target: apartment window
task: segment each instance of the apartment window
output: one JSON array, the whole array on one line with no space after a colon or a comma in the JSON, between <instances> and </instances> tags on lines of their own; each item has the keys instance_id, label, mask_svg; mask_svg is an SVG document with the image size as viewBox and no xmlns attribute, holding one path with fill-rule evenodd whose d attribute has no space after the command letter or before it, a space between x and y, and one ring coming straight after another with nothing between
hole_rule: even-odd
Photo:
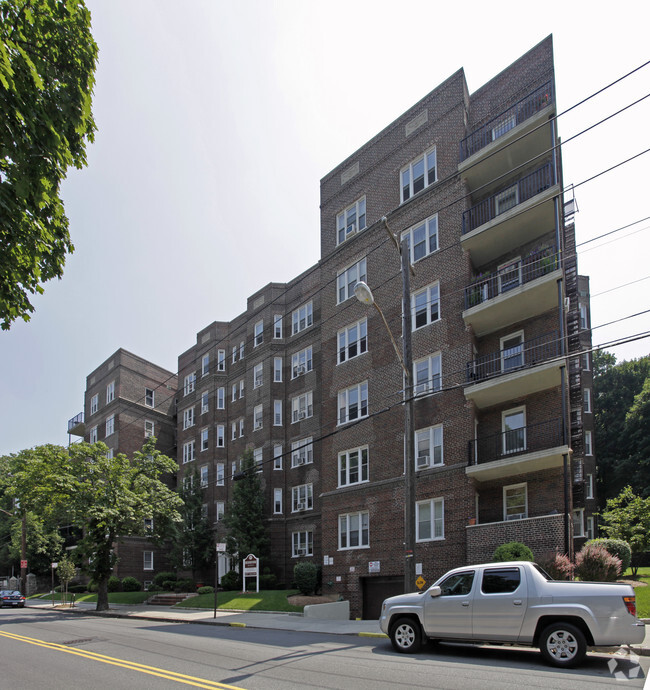
<instances>
[{"instance_id":1,"label":"apartment window","mask_svg":"<svg viewBox=\"0 0 650 690\"><path fill-rule=\"evenodd\" d=\"M367 352L367 319L363 319L338 332L338 364L342 363L350 359Z\"/></svg>"},{"instance_id":2,"label":"apartment window","mask_svg":"<svg viewBox=\"0 0 650 690\"><path fill-rule=\"evenodd\" d=\"M513 520L527 518L527 483L522 483L514 485L504 486L503 490L504 520Z\"/></svg>"},{"instance_id":3,"label":"apartment window","mask_svg":"<svg viewBox=\"0 0 650 690\"><path fill-rule=\"evenodd\" d=\"M583 391L584 413L592 413L591 400L591 389L585 388Z\"/></svg>"},{"instance_id":4,"label":"apartment window","mask_svg":"<svg viewBox=\"0 0 650 690\"><path fill-rule=\"evenodd\" d=\"M105 426L105 436L107 437L114 433L115 427L115 415L111 415L106 421Z\"/></svg>"},{"instance_id":5,"label":"apartment window","mask_svg":"<svg viewBox=\"0 0 650 690\"><path fill-rule=\"evenodd\" d=\"M579 304L579 324L581 330L587 330L589 326L588 325L588 314L587 305L583 304Z\"/></svg>"},{"instance_id":6,"label":"apartment window","mask_svg":"<svg viewBox=\"0 0 650 690\"><path fill-rule=\"evenodd\" d=\"M403 168L400 173L401 187L401 202L403 202L421 191L436 181L436 148L433 147Z\"/></svg>"},{"instance_id":7,"label":"apartment window","mask_svg":"<svg viewBox=\"0 0 650 690\"><path fill-rule=\"evenodd\" d=\"M231 426L231 439L234 440L237 438L237 423L235 422L233 422Z\"/></svg>"},{"instance_id":8,"label":"apartment window","mask_svg":"<svg viewBox=\"0 0 650 690\"><path fill-rule=\"evenodd\" d=\"M274 489L274 514L280 514L283 512L282 503L283 493L282 489Z\"/></svg>"},{"instance_id":9,"label":"apartment window","mask_svg":"<svg viewBox=\"0 0 650 690\"><path fill-rule=\"evenodd\" d=\"M586 480L585 485L586 483L585 498L588 499L594 499L594 479L593 474L586 474Z\"/></svg>"},{"instance_id":10,"label":"apartment window","mask_svg":"<svg viewBox=\"0 0 650 690\"><path fill-rule=\"evenodd\" d=\"M368 446L341 452L338 457L339 487L362 483L369 481L368 472Z\"/></svg>"},{"instance_id":11,"label":"apartment window","mask_svg":"<svg viewBox=\"0 0 650 690\"><path fill-rule=\"evenodd\" d=\"M183 429L186 429L194 425L194 407L184 409L183 416Z\"/></svg>"},{"instance_id":12,"label":"apartment window","mask_svg":"<svg viewBox=\"0 0 650 690\"><path fill-rule=\"evenodd\" d=\"M153 421L147 420L145 420L144 425L144 434L145 438L148 438L154 436L154 430L155 426Z\"/></svg>"},{"instance_id":13,"label":"apartment window","mask_svg":"<svg viewBox=\"0 0 650 690\"><path fill-rule=\"evenodd\" d=\"M143 551L143 569L148 571L154 569L154 556L153 551Z\"/></svg>"},{"instance_id":14,"label":"apartment window","mask_svg":"<svg viewBox=\"0 0 650 690\"><path fill-rule=\"evenodd\" d=\"M584 431L584 440L585 456L593 456L592 439L592 431Z\"/></svg>"},{"instance_id":15,"label":"apartment window","mask_svg":"<svg viewBox=\"0 0 650 690\"><path fill-rule=\"evenodd\" d=\"M440 353L415 361L413 365L413 373L414 395L422 395L437 392L441 390L441 356Z\"/></svg>"},{"instance_id":16,"label":"apartment window","mask_svg":"<svg viewBox=\"0 0 650 690\"><path fill-rule=\"evenodd\" d=\"M442 425L438 425L415 431L416 469L426 469L427 467L443 465L443 429Z\"/></svg>"},{"instance_id":17,"label":"apartment window","mask_svg":"<svg viewBox=\"0 0 650 690\"><path fill-rule=\"evenodd\" d=\"M216 426L216 446L221 448L225 446L225 427L222 423Z\"/></svg>"},{"instance_id":18,"label":"apartment window","mask_svg":"<svg viewBox=\"0 0 650 690\"><path fill-rule=\"evenodd\" d=\"M208 484L208 465L204 465L200 467L200 484L201 488L207 488Z\"/></svg>"},{"instance_id":19,"label":"apartment window","mask_svg":"<svg viewBox=\"0 0 650 690\"><path fill-rule=\"evenodd\" d=\"M245 341L241 341L240 343L239 350L239 358L241 361L244 357L245 349Z\"/></svg>"},{"instance_id":20,"label":"apartment window","mask_svg":"<svg viewBox=\"0 0 650 690\"><path fill-rule=\"evenodd\" d=\"M217 409L225 409L225 388L220 386L217 390Z\"/></svg>"},{"instance_id":21,"label":"apartment window","mask_svg":"<svg viewBox=\"0 0 650 690\"><path fill-rule=\"evenodd\" d=\"M237 464L236 462L232 462L231 465L231 478L234 478L235 475L237 470Z\"/></svg>"},{"instance_id":22,"label":"apartment window","mask_svg":"<svg viewBox=\"0 0 650 690\"><path fill-rule=\"evenodd\" d=\"M238 346L236 345L235 344L232 348L232 362L234 365L237 361L238 353Z\"/></svg>"},{"instance_id":23,"label":"apartment window","mask_svg":"<svg viewBox=\"0 0 650 690\"><path fill-rule=\"evenodd\" d=\"M201 509L201 516L204 520L205 519L208 517L208 505L206 504L202 504Z\"/></svg>"},{"instance_id":24,"label":"apartment window","mask_svg":"<svg viewBox=\"0 0 650 690\"><path fill-rule=\"evenodd\" d=\"M201 395L201 414L207 413L209 409L209 393L208 391L204 391Z\"/></svg>"},{"instance_id":25,"label":"apartment window","mask_svg":"<svg viewBox=\"0 0 650 690\"><path fill-rule=\"evenodd\" d=\"M526 429L525 408L522 407L503 412L502 415L502 430L503 454L507 454L522 451L526 449Z\"/></svg>"},{"instance_id":26,"label":"apartment window","mask_svg":"<svg viewBox=\"0 0 650 690\"><path fill-rule=\"evenodd\" d=\"M573 534L574 538L582 537L585 536L584 527L584 508L573 509Z\"/></svg>"},{"instance_id":27,"label":"apartment window","mask_svg":"<svg viewBox=\"0 0 650 690\"><path fill-rule=\"evenodd\" d=\"M586 532L585 536L589 539L593 539L595 537L594 524L594 517L586 517Z\"/></svg>"},{"instance_id":28,"label":"apartment window","mask_svg":"<svg viewBox=\"0 0 650 690\"><path fill-rule=\"evenodd\" d=\"M412 294L411 299L412 321L412 331L421 328L440 319L440 304L439 283L435 283L419 291Z\"/></svg>"},{"instance_id":29,"label":"apartment window","mask_svg":"<svg viewBox=\"0 0 650 690\"><path fill-rule=\"evenodd\" d=\"M94 426L89 429L89 443L93 444L97 442L98 438L98 426Z\"/></svg>"},{"instance_id":30,"label":"apartment window","mask_svg":"<svg viewBox=\"0 0 650 690\"><path fill-rule=\"evenodd\" d=\"M223 520L225 513L225 501L215 501L215 521L217 522Z\"/></svg>"},{"instance_id":31,"label":"apartment window","mask_svg":"<svg viewBox=\"0 0 650 690\"><path fill-rule=\"evenodd\" d=\"M300 307L292 313L292 335L294 335L309 327L313 324L313 303L309 301L309 303Z\"/></svg>"},{"instance_id":32,"label":"apartment window","mask_svg":"<svg viewBox=\"0 0 650 690\"><path fill-rule=\"evenodd\" d=\"M351 387L338 393L339 425L343 424L368 416L368 386L367 381Z\"/></svg>"},{"instance_id":33,"label":"apartment window","mask_svg":"<svg viewBox=\"0 0 650 690\"><path fill-rule=\"evenodd\" d=\"M187 395L195 391L196 373L192 372L184 377L184 395Z\"/></svg>"},{"instance_id":34,"label":"apartment window","mask_svg":"<svg viewBox=\"0 0 650 690\"><path fill-rule=\"evenodd\" d=\"M145 532L153 532L154 524L154 520L151 518L144 518L144 526Z\"/></svg>"},{"instance_id":35,"label":"apartment window","mask_svg":"<svg viewBox=\"0 0 650 690\"><path fill-rule=\"evenodd\" d=\"M292 398L291 402L292 408L292 423L294 423L304 419L312 417L313 413L313 395L312 390L296 397Z\"/></svg>"},{"instance_id":36,"label":"apartment window","mask_svg":"<svg viewBox=\"0 0 650 690\"><path fill-rule=\"evenodd\" d=\"M216 463L216 486L224 486L225 482L225 463Z\"/></svg>"},{"instance_id":37,"label":"apartment window","mask_svg":"<svg viewBox=\"0 0 650 690\"><path fill-rule=\"evenodd\" d=\"M254 382L253 387L256 388L263 386L263 363L258 363L254 368Z\"/></svg>"},{"instance_id":38,"label":"apartment window","mask_svg":"<svg viewBox=\"0 0 650 690\"><path fill-rule=\"evenodd\" d=\"M292 557L313 556L313 531L299 531L292 533Z\"/></svg>"},{"instance_id":39,"label":"apartment window","mask_svg":"<svg viewBox=\"0 0 650 690\"><path fill-rule=\"evenodd\" d=\"M362 281L366 282L366 260L365 258L339 273L337 277L337 291L339 304L354 296L354 288L357 283Z\"/></svg>"},{"instance_id":40,"label":"apartment window","mask_svg":"<svg viewBox=\"0 0 650 690\"><path fill-rule=\"evenodd\" d=\"M282 462L283 448L281 444L275 444L273 448L273 456L274 460L273 469L276 470L282 470Z\"/></svg>"},{"instance_id":41,"label":"apartment window","mask_svg":"<svg viewBox=\"0 0 650 690\"><path fill-rule=\"evenodd\" d=\"M309 464L313 462L313 441L312 437L308 437L291 443L291 467L296 467L305 464Z\"/></svg>"},{"instance_id":42,"label":"apartment window","mask_svg":"<svg viewBox=\"0 0 650 690\"><path fill-rule=\"evenodd\" d=\"M402 238L406 237L409 249L410 263L414 263L434 252L438 250L438 216L436 214L409 229L402 234Z\"/></svg>"},{"instance_id":43,"label":"apartment window","mask_svg":"<svg viewBox=\"0 0 650 690\"><path fill-rule=\"evenodd\" d=\"M273 382L282 382L282 357L274 357L274 367Z\"/></svg>"},{"instance_id":44,"label":"apartment window","mask_svg":"<svg viewBox=\"0 0 650 690\"><path fill-rule=\"evenodd\" d=\"M145 388L145 405L149 407L155 407L155 394L154 390L149 388Z\"/></svg>"},{"instance_id":45,"label":"apartment window","mask_svg":"<svg viewBox=\"0 0 650 690\"><path fill-rule=\"evenodd\" d=\"M226 353L225 349L219 349L217 352L217 371L224 372L226 367Z\"/></svg>"},{"instance_id":46,"label":"apartment window","mask_svg":"<svg viewBox=\"0 0 650 690\"><path fill-rule=\"evenodd\" d=\"M255 324L254 329L254 346L257 347L263 343L263 320L260 320Z\"/></svg>"},{"instance_id":47,"label":"apartment window","mask_svg":"<svg viewBox=\"0 0 650 690\"><path fill-rule=\"evenodd\" d=\"M416 541L420 542L444 539L444 499L439 498L416 502Z\"/></svg>"},{"instance_id":48,"label":"apartment window","mask_svg":"<svg viewBox=\"0 0 650 690\"><path fill-rule=\"evenodd\" d=\"M349 206L337 215L337 245L339 245L351 236L358 232L363 231L366 227L366 200L364 196Z\"/></svg>"},{"instance_id":49,"label":"apartment window","mask_svg":"<svg viewBox=\"0 0 650 690\"><path fill-rule=\"evenodd\" d=\"M500 339L500 343L501 349L500 353L501 357L501 369L503 374L522 367L524 363L524 334L522 330L518 332L507 336Z\"/></svg>"},{"instance_id":50,"label":"apartment window","mask_svg":"<svg viewBox=\"0 0 650 690\"><path fill-rule=\"evenodd\" d=\"M263 448L257 448L253 450L253 458L254 462L257 467L258 472L262 471L263 461Z\"/></svg>"},{"instance_id":51,"label":"apartment window","mask_svg":"<svg viewBox=\"0 0 650 690\"><path fill-rule=\"evenodd\" d=\"M590 360L590 354L585 352L582 356L583 360L583 362L582 366L583 370L588 371L591 369Z\"/></svg>"},{"instance_id":52,"label":"apartment window","mask_svg":"<svg viewBox=\"0 0 650 690\"><path fill-rule=\"evenodd\" d=\"M108 385L106 389L106 402L107 404L113 401L115 396L115 381L111 381Z\"/></svg>"},{"instance_id":53,"label":"apartment window","mask_svg":"<svg viewBox=\"0 0 650 690\"><path fill-rule=\"evenodd\" d=\"M262 429L263 425L263 406L259 405L254 407L254 423L253 427L255 431L256 430Z\"/></svg>"},{"instance_id":54,"label":"apartment window","mask_svg":"<svg viewBox=\"0 0 650 690\"><path fill-rule=\"evenodd\" d=\"M200 446L202 452L208 449L209 434L208 429L209 428L205 428L201 430L200 437Z\"/></svg>"},{"instance_id":55,"label":"apartment window","mask_svg":"<svg viewBox=\"0 0 650 690\"><path fill-rule=\"evenodd\" d=\"M282 315L277 315L277 313L274 317L273 322L274 326L273 330L274 336L273 334L274 339L282 339L282 319L283 319Z\"/></svg>"},{"instance_id":56,"label":"apartment window","mask_svg":"<svg viewBox=\"0 0 650 690\"><path fill-rule=\"evenodd\" d=\"M232 390L231 401L234 402L235 402L237 398L237 395L238 387L236 383L232 385Z\"/></svg>"},{"instance_id":57,"label":"apartment window","mask_svg":"<svg viewBox=\"0 0 650 690\"><path fill-rule=\"evenodd\" d=\"M292 379L312 371L313 365L312 346L308 347L292 355Z\"/></svg>"},{"instance_id":58,"label":"apartment window","mask_svg":"<svg viewBox=\"0 0 650 690\"><path fill-rule=\"evenodd\" d=\"M313 484L306 484L298 486L292 488L292 512L298 512L313 509Z\"/></svg>"},{"instance_id":59,"label":"apartment window","mask_svg":"<svg viewBox=\"0 0 650 690\"><path fill-rule=\"evenodd\" d=\"M90 406L90 415L95 414L98 410L98 394L96 394L91 397Z\"/></svg>"},{"instance_id":60,"label":"apartment window","mask_svg":"<svg viewBox=\"0 0 650 690\"><path fill-rule=\"evenodd\" d=\"M274 426L282 426L282 411L283 405L282 400L274 400L274 413L273 422Z\"/></svg>"},{"instance_id":61,"label":"apartment window","mask_svg":"<svg viewBox=\"0 0 650 690\"><path fill-rule=\"evenodd\" d=\"M202 366L201 371L203 376L207 375L209 372L209 366L210 358L209 354L205 354L202 358Z\"/></svg>"},{"instance_id":62,"label":"apartment window","mask_svg":"<svg viewBox=\"0 0 650 690\"><path fill-rule=\"evenodd\" d=\"M358 548L364 548L369 546L369 512L358 512L339 515L338 537L339 545L339 550L353 549Z\"/></svg>"},{"instance_id":63,"label":"apartment window","mask_svg":"<svg viewBox=\"0 0 650 690\"><path fill-rule=\"evenodd\" d=\"M183 444L183 464L189 463L195 459L195 441L191 440Z\"/></svg>"},{"instance_id":64,"label":"apartment window","mask_svg":"<svg viewBox=\"0 0 650 690\"><path fill-rule=\"evenodd\" d=\"M242 437L244 436L244 420L243 418L239 420L239 436Z\"/></svg>"}]
</instances>

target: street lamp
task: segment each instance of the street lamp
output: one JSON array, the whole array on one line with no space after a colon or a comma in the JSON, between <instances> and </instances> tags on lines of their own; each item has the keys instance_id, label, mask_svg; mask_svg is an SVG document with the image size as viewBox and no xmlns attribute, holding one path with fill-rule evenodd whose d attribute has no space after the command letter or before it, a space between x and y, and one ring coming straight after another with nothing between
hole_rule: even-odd
<instances>
[{"instance_id":1,"label":"street lamp","mask_svg":"<svg viewBox=\"0 0 650 690\"><path fill-rule=\"evenodd\" d=\"M355 285L354 292L357 299L364 304L373 305L381 316L404 374L404 521L404 588L406 593L415 590L415 564L414 560L415 526L414 447L413 397L412 376L411 323L409 267L409 253L407 240L403 239L401 245L401 268L403 286L402 303L402 353L399 349L384 314L375 300L371 290L365 282L360 282Z\"/></svg>"}]
</instances>

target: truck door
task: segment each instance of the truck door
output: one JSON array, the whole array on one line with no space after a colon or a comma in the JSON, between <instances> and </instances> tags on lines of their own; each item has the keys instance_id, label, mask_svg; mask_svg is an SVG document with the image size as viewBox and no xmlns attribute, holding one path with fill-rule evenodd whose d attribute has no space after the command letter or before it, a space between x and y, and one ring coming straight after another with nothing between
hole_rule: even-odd
<instances>
[{"instance_id":1,"label":"truck door","mask_svg":"<svg viewBox=\"0 0 650 690\"><path fill-rule=\"evenodd\" d=\"M472 592L476 573L472 570L453 574L440 583L441 596L432 597L428 592L424 594L424 625L426 634L430 637L470 639L472 631Z\"/></svg>"},{"instance_id":2,"label":"truck door","mask_svg":"<svg viewBox=\"0 0 650 690\"><path fill-rule=\"evenodd\" d=\"M474 638L484 640L517 641L527 608L527 591L526 574L523 568L515 566L484 568L480 581L475 587L475 596L473 601L472 632Z\"/></svg>"}]
</instances>

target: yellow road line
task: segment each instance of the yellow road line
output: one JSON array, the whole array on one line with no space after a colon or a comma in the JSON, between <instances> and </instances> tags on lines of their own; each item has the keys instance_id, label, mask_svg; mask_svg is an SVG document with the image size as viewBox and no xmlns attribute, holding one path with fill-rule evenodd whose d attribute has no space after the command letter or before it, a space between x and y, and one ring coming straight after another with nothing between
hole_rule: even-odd
<instances>
[{"instance_id":1,"label":"yellow road line","mask_svg":"<svg viewBox=\"0 0 650 690\"><path fill-rule=\"evenodd\" d=\"M0 636L54 650L59 651L115 666L147 674L202 688L217 688L221 690L243 690L242 688L205 679L182 674L171 671L111 657L86 650L82 650L51 642L0 631Z\"/></svg>"}]
</instances>

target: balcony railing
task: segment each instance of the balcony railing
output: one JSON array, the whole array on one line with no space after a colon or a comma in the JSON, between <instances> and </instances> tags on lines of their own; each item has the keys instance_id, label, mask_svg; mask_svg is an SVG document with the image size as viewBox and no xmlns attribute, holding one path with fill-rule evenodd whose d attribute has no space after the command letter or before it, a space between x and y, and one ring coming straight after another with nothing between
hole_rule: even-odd
<instances>
[{"instance_id":1,"label":"balcony railing","mask_svg":"<svg viewBox=\"0 0 650 690\"><path fill-rule=\"evenodd\" d=\"M69 432L78 426L84 423L84 412L82 411L74 417L68 421L68 432Z\"/></svg>"},{"instance_id":2,"label":"balcony railing","mask_svg":"<svg viewBox=\"0 0 650 690\"><path fill-rule=\"evenodd\" d=\"M460 161L462 162L498 138L545 108L554 101L553 84L549 81L478 129L473 132L460 142Z\"/></svg>"},{"instance_id":3,"label":"balcony railing","mask_svg":"<svg viewBox=\"0 0 650 690\"><path fill-rule=\"evenodd\" d=\"M554 358L561 354L561 343L558 332L551 332L536 338L516 344L502 350L479 357L467 363L466 379L468 383L475 383L487 379L531 367Z\"/></svg>"},{"instance_id":4,"label":"balcony railing","mask_svg":"<svg viewBox=\"0 0 650 690\"><path fill-rule=\"evenodd\" d=\"M471 308L505 293L514 288L534 280L555 270L559 267L559 256L554 246L533 251L522 259L511 262L497 271L486 275L481 275L465 288L465 309Z\"/></svg>"},{"instance_id":5,"label":"balcony railing","mask_svg":"<svg viewBox=\"0 0 650 690\"><path fill-rule=\"evenodd\" d=\"M476 439L468 442L468 465L477 465L507 459L529 453L551 449L563 445L562 420L558 418L540 423L506 431L486 437Z\"/></svg>"},{"instance_id":6,"label":"balcony railing","mask_svg":"<svg viewBox=\"0 0 650 690\"><path fill-rule=\"evenodd\" d=\"M555 173L553 164L549 162L531 173L521 178L514 184L496 194L492 195L463 213L462 228L462 234L466 234L491 221L500 215L541 193L555 184Z\"/></svg>"}]
</instances>

